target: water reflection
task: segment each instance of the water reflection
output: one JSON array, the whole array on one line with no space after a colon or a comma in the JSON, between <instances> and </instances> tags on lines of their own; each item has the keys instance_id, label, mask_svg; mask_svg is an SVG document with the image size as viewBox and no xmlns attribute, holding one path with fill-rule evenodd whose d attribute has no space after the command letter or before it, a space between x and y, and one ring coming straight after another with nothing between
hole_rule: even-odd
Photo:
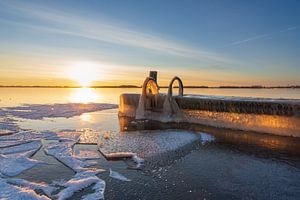
<instances>
[{"instance_id":1,"label":"water reflection","mask_svg":"<svg viewBox=\"0 0 300 200\"><path fill-rule=\"evenodd\" d=\"M94 121L93 116L89 113L85 113L81 115L80 116L80 120L84 122L87 122L92 123Z\"/></svg>"},{"instance_id":2,"label":"water reflection","mask_svg":"<svg viewBox=\"0 0 300 200\"><path fill-rule=\"evenodd\" d=\"M96 102L100 102L101 98L101 96L94 90L96 89L90 88L76 88L70 96L70 101L73 103L87 103Z\"/></svg>"}]
</instances>

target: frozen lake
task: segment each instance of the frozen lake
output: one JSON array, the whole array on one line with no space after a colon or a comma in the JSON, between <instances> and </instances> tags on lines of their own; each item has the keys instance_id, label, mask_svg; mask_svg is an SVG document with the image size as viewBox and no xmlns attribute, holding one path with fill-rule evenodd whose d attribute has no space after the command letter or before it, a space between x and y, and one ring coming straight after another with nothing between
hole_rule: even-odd
<instances>
[{"instance_id":1,"label":"frozen lake","mask_svg":"<svg viewBox=\"0 0 300 200\"><path fill-rule=\"evenodd\" d=\"M94 89L84 88L72 88L68 89L62 88L0 88L0 107L7 106L15 106L26 103L29 104L40 104L63 103L85 103L89 102L112 103L119 104L119 95L123 93L141 93L141 88L98 88ZM300 89L227 89L202 88L198 89L185 89L183 94L192 94L226 96L248 97L271 98L279 98L296 99L300 99ZM162 93L166 93L168 89L163 88L159 91ZM177 89L172 92L176 93Z\"/></svg>"},{"instance_id":2,"label":"frozen lake","mask_svg":"<svg viewBox=\"0 0 300 200\"><path fill-rule=\"evenodd\" d=\"M117 116L118 95L124 92L140 93L140 89L68 89L0 88L0 128L3 133L15 133L11 135L0 136L0 187L6 189L0 191L0 199L5 198L10 199L20 197L38 199L110 199L297 199L300 195L300 143L299 139L225 129L221 129L191 124L166 124L149 121L137 121ZM255 97L294 98L300 98L299 89L254 89L191 89L184 92L192 94L246 96ZM127 160L109 160L104 157L112 153L131 153Z\"/></svg>"}]
</instances>

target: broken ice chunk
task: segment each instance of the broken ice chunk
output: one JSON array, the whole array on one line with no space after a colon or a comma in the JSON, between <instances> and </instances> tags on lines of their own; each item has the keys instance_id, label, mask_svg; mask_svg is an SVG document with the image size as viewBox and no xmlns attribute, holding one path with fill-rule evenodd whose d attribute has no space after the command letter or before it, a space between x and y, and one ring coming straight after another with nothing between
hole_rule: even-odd
<instances>
[{"instance_id":1,"label":"broken ice chunk","mask_svg":"<svg viewBox=\"0 0 300 200\"><path fill-rule=\"evenodd\" d=\"M26 189L12 185L8 184L5 179L1 179L0 177L0 189L1 187L0 194L0 199L20 200L26 199L37 200L49 200L51 199L44 195L39 195L33 190L29 188L26 188Z\"/></svg>"},{"instance_id":2,"label":"broken ice chunk","mask_svg":"<svg viewBox=\"0 0 300 200\"><path fill-rule=\"evenodd\" d=\"M5 155L1 155L0 153L0 172L2 175L9 176L15 176L19 174L24 171L29 169L40 164L42 164L42 162L28 158L32 153L32 151L28 151L28 152L13 154Z\"/></svg>"},{"instance_id":3,"label":"broken ice chunk","mask_svg":"<svg viewBox=\"0 0 300 200\"><path fill-rule=\"evenodd\" d=\"M33 190L42 190L47 196L51 196L51 193L57 189L57 188L54 187L42 182L40 183L30 182L26 180L22 179L7 179L6 181L10 184L18 186L20 186L32 189Z\"/></svg>"},{"instance_id":4,"label":"broken ice chunk","mask_svg":"<svg viewBox=\"0 0 300 200\"><path fill-rule=\"evenodd\" d=\"M8 148L1 148L0 150L0 154L11 154L23 152L33 150L38 150L42 145L41 141L37 140L35 141L24 141L24 143L19 144L19 145L7 147Z\"/></svg>"},{"instance_id":5,"label":"broken ice chunk","mask_svg":"<svg viewBox=\"0 0 300 200\"><path fill-rule=\"evenodd\" d=\"M84 160L88 160L99 159L100 157L99 153L98 151L88 150L76 150L75 152L75 156L79 159Z\"/></svg>"},{"instance_id":6,"label":"broken ice chunk","mask_svg":"<svg viewBox=\"0 0 300 200\"><path fill-rule=\"evenodd\" d=\"M97 173L102 172L98 170L96 171L86 170L88 171L84 171L76 173L73 178L66 182L60 185L66 188L62 190L57 194L58 200L66 199L72 197L74 193L83 189L93 184L95 184L93 187L94 193L86 195L85 195L83 199L104 199L105 181L104 181L96 176Z\"/></svg>"},{"instance_id":7,"label":"broken ice chunk","mask_svg":"<svg viewBox=\"0 0 300 200\"><path fill-rule=\"evenodd\" d=\"M110 172L109 176L115 179L117 179L123 181L132 181L121 174L115 171L112 171L110 168Z\"/></svg>"}]
</instances>

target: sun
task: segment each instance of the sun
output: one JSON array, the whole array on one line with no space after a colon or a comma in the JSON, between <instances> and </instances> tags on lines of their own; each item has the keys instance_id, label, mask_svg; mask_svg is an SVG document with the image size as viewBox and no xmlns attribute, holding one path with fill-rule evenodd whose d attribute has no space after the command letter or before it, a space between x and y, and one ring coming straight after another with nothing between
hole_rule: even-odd
<instances>
[{"instance_id":1,"label":"sun","mask_svg":"<svg viewBox=\"0 0 300 200\"><path fill-rule=\"evenodd\" d=\"M78 84L83 87L90 87L93 82L93 81L97 80L98 77L96 77L97 72L97 68L96 64L89 62L81 62L75 64L70 67L69 72L70 79L77 81Z\"/></svg>"}]
</instances>

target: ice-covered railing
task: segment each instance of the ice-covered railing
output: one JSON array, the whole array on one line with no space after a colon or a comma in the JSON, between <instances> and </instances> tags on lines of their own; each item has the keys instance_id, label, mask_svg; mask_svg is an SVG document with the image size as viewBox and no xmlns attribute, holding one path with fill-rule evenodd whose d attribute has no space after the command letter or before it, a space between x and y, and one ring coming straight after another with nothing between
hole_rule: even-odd
<instances>
[{"instance_id":1,"label":"ice-covered railing","mask_svg":"<svg viewBox=\"0 0 300 200\"><path fill-rule=\"evenodd\" d=\"M171 81L167 95L156 93L150 97L145 94L122 94L120 97L119 116L132 117L139 119L146 119L164 122L181 122L196 123L211 126L268 133L287 136L300 137L300 100L294 99L247 98L237 97L210 96L198 95L183 95L183 84L180 78L176 77ZM172 85L176 79L179 84L179 96L172 96ZM151 98L155 98L155 104L151 104ZM145 108L144 112L140 112L141 105ZM154 107L148 106L155 105Z\"/></svg>"},{"instance_id":2,"label":"ice-covered railing","mask_svg":"<svg viewBox=\"0 0 300 200\"><path fill-rule=\"evenodd\" d=\"M259 98L253 98L231 97L212 96L194 95L186 95L183 97L175 97L177 103L181 109L205 110L209 111L222 112L238 113L259 114L275 115L290 116L300 116L300 100L277 99Z\"/></svg>"}]
</instances>

